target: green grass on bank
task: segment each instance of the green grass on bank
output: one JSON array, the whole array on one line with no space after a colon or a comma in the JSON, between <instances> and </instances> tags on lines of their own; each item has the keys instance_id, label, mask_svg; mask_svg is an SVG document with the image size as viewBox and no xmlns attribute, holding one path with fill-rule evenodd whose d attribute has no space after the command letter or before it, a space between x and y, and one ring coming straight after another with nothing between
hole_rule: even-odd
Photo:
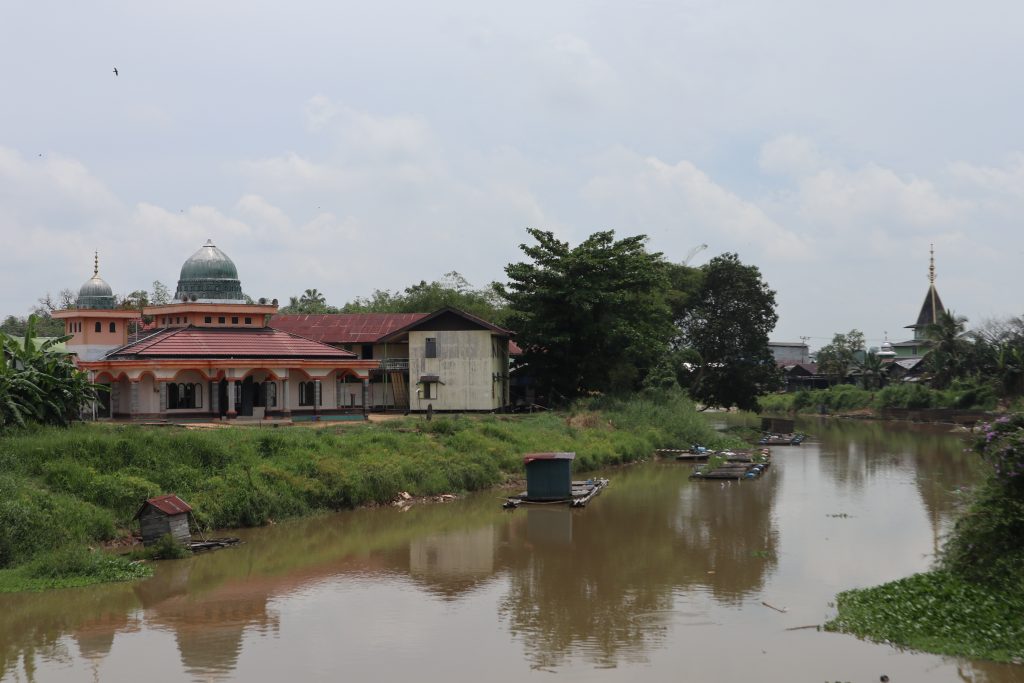
<instances>
[{"instance_id":1,"label":"green grass on bank","mask_svg":"<svg viewBox=\"0 0 1024 683\"><path fill-rule=\"evenodd\" d=\"M48 553L103 543L132 525L132 517L143 499L173 491L192 505L199 523L208 528L259 526L280 519L391 501L400 490L416 496L485 489L523 475L522 453L537 451L576 451L574 469L581 472L646 458L658 447L684 447L694 442L733 447L735 440L715 433L686 397L674 392L620 400L604 398L581 403L569 412L514 416L436 416L431 422L419 417L378 423L321 428L293 427L275 429L243 427L197 431L104 424L81 424L67 429L38 427L0 437L0 587L17 585L34 561L47 562ZM79 563L74 566L110 581L104 567ZM56 585L75 585L69 576L53 577Z\"/></svg>"},{"instance_id":2,"label":"green grass on bank","mask_svg":"<svg viewBox=\"0 0 1024 683\"><path fill-rule=\"evenodd\" d=\"M31 560L21 565L0 571L0 593L10 592L37 591L59 588L79 587L93 584L135 580L153 575L151 566L132 561L126 557L78 546L68 545L57 550L40 553Z\"/></svg>"},{"instance_id":3,"label":"green grass on bank","mask_svg":"<svg viewBox=\"0 0 1024 683\"><path fill-rule=\"evenodd\" d=\"M956 382L950 389L938 390L919 384L894 384L878 390L867 390L852 385L844 384L818 390L803 390L790 393L765 395L758 400L762 411L776 413L817 413L822 405L830 413L869 409L879 410L887 408L928 409L942 408L992 410L998 406L998 397L993 387L985 383Z\"/></svg>"},{"instance_id":4,"label":"green grass on bank","mask_svg":"<svg viewBox=\"0 0 1024 683\"><path fill-rule=\"evenodd\" d=\"M837 598L838 616L824 626L826 630L847 632L876 641L887 641L896 645L939 654L986 659L1002 662L1024 661L1024 595L1018 590L1006 592L962 579L945 570L919 574L872 588L843 592Z\"/></svg>"}]
</instances>

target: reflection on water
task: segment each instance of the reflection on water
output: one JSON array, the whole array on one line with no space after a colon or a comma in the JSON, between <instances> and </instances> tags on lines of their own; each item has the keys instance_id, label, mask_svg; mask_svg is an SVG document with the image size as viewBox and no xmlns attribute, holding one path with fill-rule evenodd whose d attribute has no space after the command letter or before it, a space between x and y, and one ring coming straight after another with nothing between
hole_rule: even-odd
<instances>
[{"instance_id":1,"label":"reflection on water","mask_svg":"<svg viewBox=\"0 0 1024 683\"><path fill-rule=\"evenodd\" d=\"M738 483L689 481L689 466L667 461L609 472L614 484L585 510L536 506L503 512L493 492L449 504L357 511L241 532L247 542L239 547L181 561L160 563L155 578L136 584L0 597L0 674L13 680L126 680L147 661L161 661L148 680L260 680L421 676L425 671L456 680L513 679L537 670L604 677L628 667L630 679L662 680L681 671L696 679L792 680L791 662L808 661L807 679L877 680L879 666L939 680L1022 681L1022 668L916 655L816 631L786 632L786 627L824 622L835 592L925 570L962 497L957 490L975 481L977 464L959 439L937 428L815 420L802 425L816 440L800 447L775 449L775 464L761 480ZM704 652L721 651L723 640L744 645L736 657L703 657ZM785 614L767 610L762 602L787 606Z\"/></svg>"}]
</instances>

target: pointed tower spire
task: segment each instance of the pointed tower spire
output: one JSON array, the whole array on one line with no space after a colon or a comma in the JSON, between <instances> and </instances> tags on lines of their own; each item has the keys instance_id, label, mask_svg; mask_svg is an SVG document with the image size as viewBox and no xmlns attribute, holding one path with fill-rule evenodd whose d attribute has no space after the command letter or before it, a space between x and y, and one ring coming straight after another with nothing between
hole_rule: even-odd
<instances>
[{"instance_id":1,"label":"pointed tower spire","mask_svg":"<svg viewBox=\"0 0 1024 683\"><path fill-rule=\"evenodd\" d=\"M930 244L930 263L929 268L930 294L932 310L932 322L938 322L938 316L937 295L934 284L935 282L935 269L934 248L934 244Z\"/></svg>"},{"instance_id":2,"label":"pointed tower spire","mask_svg":"<svg viewBox=\"0 0 1024 683\"><path fill-rule=\"evenodd\" d=\"M94 277L98 276L98 251L94 251Z\"/></svg>"}]
</instances>

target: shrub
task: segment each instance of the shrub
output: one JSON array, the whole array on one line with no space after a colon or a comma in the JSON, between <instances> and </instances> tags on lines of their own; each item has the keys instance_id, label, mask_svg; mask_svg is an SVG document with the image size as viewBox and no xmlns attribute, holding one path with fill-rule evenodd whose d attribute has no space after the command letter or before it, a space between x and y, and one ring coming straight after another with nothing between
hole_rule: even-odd
<instances>
[{"instance_id":1,"label":"shrub","mask_svg":"<svg viewBox=\"0 0 1024 683\"><path fill-rule=\"evenodd\" d=\"M159 560L164 560L181 559L192 556L191 550L186 546L175 539L172 535L168 533L162 536L151 546L146 550L146 554L150 559Z\"/></svg>"}]
</instances>

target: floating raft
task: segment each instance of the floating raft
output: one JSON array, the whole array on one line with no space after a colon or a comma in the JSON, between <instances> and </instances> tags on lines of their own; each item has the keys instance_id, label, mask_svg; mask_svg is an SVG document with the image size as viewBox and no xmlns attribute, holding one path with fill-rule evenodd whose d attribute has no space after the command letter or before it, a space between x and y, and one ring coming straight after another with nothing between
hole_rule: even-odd
<instances>
[{"instance_id":1,"label":"floating raft","mask_svg":"<svg viewBox=\"0 0 1024 683\"><path fill-rule=\"evenodd\" d=\"M754 479L759 478L763 473L770 466L770 462L758 463L738 463L728 462L708 472L702 473L696 468L689 478L701 480L731 480Z\"/></svg>"},{"instance_id":2,"label":"floating raft","mask_svg":"<svg viewBox=\"0 0 1024 683\"><path fill-rule=\"evenodd\" d=\"M724 456L728 462L739 463L753 463L758 456L770 457L770 449L766 447L756 449L742 450L712 451L705 449L700 450L694 449L685 450L677 449L657 449L656 453L664 457L674 457L677 461L692 462L707 462L712 456Z\"/></svg>"},{"instance_id":3,"label":"floating raft","mask_svg":"<svg viewBox=\"0 0 1024 683\"><path fill-rule=\"evenodd\" d=\"M504 509L515 509L522 504L539 505L562 505L567 504L572 507L584 507L593 498L600 494L602 490L610 484L609 480L604 478L581 481L572 481L571 496L557 499L543 499L539 500L529 498L528 493L524 492L518 495L509 497L503 505Z\"/></svg>"},{"instance_id":4,"label":"floating raft","mask_svg":"<svg viewBox=\"0 0 1024 683\"><path fill-rule=\"evenodd\" d=\"M233 537L226 537L199 541L194 541L189 544L190 549L195 553L224 548L240 543L240 539Z\"/></svg>"},{"instance_id":5,"label":"floating raft","mask_svg":"<svg viewBox=\"0 0 1024 683\"><path fill-rule=\"evenodd\" d=\"M767 433L758 441L759 445L780 446L797 446L802 444L806 437L804 433L780 434Z\"/></svg>"}]
</instances>

